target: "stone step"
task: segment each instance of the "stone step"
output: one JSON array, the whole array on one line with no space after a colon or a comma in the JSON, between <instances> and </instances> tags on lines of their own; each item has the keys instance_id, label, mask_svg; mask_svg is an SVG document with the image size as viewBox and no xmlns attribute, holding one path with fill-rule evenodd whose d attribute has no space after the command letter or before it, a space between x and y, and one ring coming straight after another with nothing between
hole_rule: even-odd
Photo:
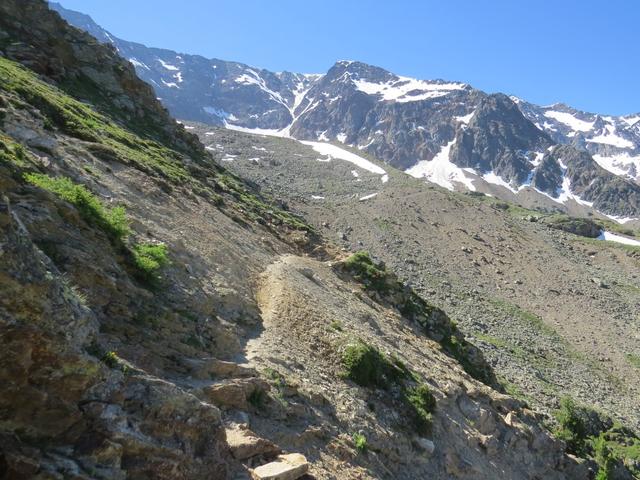
<instances>
[{"instance_id":1,"label":"stone step","mask_svg":"<svg viewBox=\"0 0 640 480\"><path fill-rule=\"evenodd\" d=\"M309 469L309 465L304 455L296 453L279 455L276 460L251 470L251 475L253 480L295 480L301 477L307 473Z\"/></svg>"},{"instance_id":2,"label":"stone step","mask_svg":"<svg viewBox=\"0 0 640 480\"><path fill-rule=\"evenodd\" d=\"M226 429L226 438L232 454L237 460L245 460L258 455L275 456L281 452L280 448L268 440L258 437L254 432L243 426L238 425Z\"/></svg>"}]
</instances>

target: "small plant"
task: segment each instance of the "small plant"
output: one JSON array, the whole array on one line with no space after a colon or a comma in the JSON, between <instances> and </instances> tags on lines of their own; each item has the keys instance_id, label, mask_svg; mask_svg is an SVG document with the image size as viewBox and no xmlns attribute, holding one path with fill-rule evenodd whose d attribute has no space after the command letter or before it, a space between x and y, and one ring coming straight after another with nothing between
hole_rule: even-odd
<instances>
[{"instance_id":1,"label":"small plant","mask_svg":"<svg viewBox=\"0 0 640 480\"><path fill-rule=\"evenodd\" d=\"M608 446L605 436L602 434L593 440L594 459L598 465L598 471L595 480L613 480L616 461L616 459Z\"/></svg>"},{"instance_id":2,"label":"small plant","mask_svg":"<svg viewBox=\"0 0 640 480\"><path fill-rule=\"evenodd\" d=\"M359 251L347 258L344 262L345 267L349 270L354 277L364 283L366 289L370 289L385 293L389 288L387 284L388 274L385 268L380 264L375 264L367 251Z\"/></svg>"},{"instance_id":3,"label":"small plant","mask_svg":"<svg viewBox=\"0 0 640 480\"><path fill-rule=\"evenodd\" d=\"M330 325L330 328L335 331L339 332L343 331L343 326L341 322L337 320L333 320Z\"/></svg>"},{"instance_id":4,"label":"small plant","mask_svg":"<svg viewBox=\"0 0 640 480\"><path fill-rule=\"evenodd\" d=\"M366 387L383 388L388 388L390 382L398 379L402 372L394 365L380 352L374 347L368 345L359 340L358 342L347 346L342 356L342 362L345 369L345 376L359 385Z\"/></svg>"},{"instance_id":5,"label":"small plant","mask_svg":"<svg viewBox=\"0 0 640 480\"><path fill-rule=\"evenodd\" d=\"M106 208L95 195L82 185L75 184L69 178L61 177L56 178L37 173L27 173L23 176L27 182L53 193L75 206L80 214L87 222L100 228L113 240L122 241L130 234L128 221L124 207L118 206L111 208Z\"/></svg>"},{"instance_id":6,"label":"small plant","mask_svg":"<svg viewBox=\"0 0 640 480\"><path fill-rule=\"evenodd\" d=\"M405 393L405 397L406 401L413 411L413 415L416 428L420 433L428 433L431 427L432 417L432 412L435 410L436 402L435 398L427 385L422 383L414 387L407 389Z\"/></svg>"},{"instance_id":7,"label":"small plant","mask_svg":"<svg viewBox=\"0 0 640 480\"><path fill-rule=\"evenodd\" d=\"M367 439L365 435L361 433L357 432L352 434L352 438L354 445L356 449L359 453L364 453L367 451L368 447Z\"/></svg>"},{"instance_id":8,"label":"small plant","mask_svg":"<svg viewBox=\"0 0 640 480\"><path fill-rule=\"evenodd\" d=\"M247 400L256 410L260 410L264 409L267 400L267 396L264 390L260 388L256 388L248 395Z\"/></svg>"},{"instance_id":9,"label":"small plant","mask_svg":"<svg viewBox=\"0 0 640 480\"><path fill-rule=\"evenodd\" d=\"M133 255L134 264L138 272L139 277L144 281L148 283L153 283L158 280L158 271L169 263L168 254L168 250L165 244L143 243L134 244L131 250Z\"/></svg>"}]
</instances>

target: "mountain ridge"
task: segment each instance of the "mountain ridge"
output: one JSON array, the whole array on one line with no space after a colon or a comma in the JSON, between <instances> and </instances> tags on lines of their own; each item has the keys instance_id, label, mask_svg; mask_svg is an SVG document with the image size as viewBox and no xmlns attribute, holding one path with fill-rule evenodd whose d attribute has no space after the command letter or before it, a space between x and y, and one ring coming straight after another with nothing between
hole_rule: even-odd
<instances>
[{"instance_id":1,"label":"mountain ridge","mask_svg":"<svg viewBox=\"0 0 640 480\"><path fill-rule=\"evenodd\" d=\"M629 115L616 117L581 112L559 103L542 108L513 96L485 93L465 83L442 80L421 80L399 76L382 68L350 60L337 61L325 74L301 74L269 71L238 63L152 48L115 38L85 15L67 11L58 4L50 3L52 8L114 46L135 65L137 73L152 85L160 99L177 118L258 133L292 137L300 140L329 141L363 150L390 165L450 189L479 190L509 199L527 190L532 207L541 194L555 201L558 209L584 215L597 212L622 223L640 218L640 116ZM569 183L556 159L540 162L546 151L555 144L568 145L578 151L588 151L594 162L582 162L592 178L599 177L599 189L589 189ZM474 118L477 109L482 113L480 121Z\"/></svg>"}]
</instances>

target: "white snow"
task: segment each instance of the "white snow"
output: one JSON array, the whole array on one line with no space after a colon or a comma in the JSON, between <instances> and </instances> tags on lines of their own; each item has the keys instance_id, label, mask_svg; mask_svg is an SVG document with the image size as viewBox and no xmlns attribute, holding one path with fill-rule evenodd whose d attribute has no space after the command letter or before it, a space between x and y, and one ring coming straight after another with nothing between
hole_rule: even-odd
<instances>
[{"instance_id":1,"label":"white snow","mask_svg":"<svg viewBox=\"0 0 640 480\"><path fill-rule=\"evenodd\" d=\"M492 171L482 175L482 177L486 182L506 188L514 193L518 193L520 189L515 189L507 182L501 177L496 174L496 173ZM527 185L523 185L523 187Z\"/></svg>"},{"instance_id":2,"label":"white snow","mask_svg":"<svg viewBox=\"0 0 640 480\"><path fill-rule=\"evenodd\" d=\"M369 194L359 198L359 201L364 201L372 198L378 195L377 191L376 193Z\"/></svg>"},{"instance_id":3,"label":"white snow","mask_svg":"<svg viewBox=\"0 0 640 480\"><path fill-rule=\"evenodd\" d=\"M182 73L178 71L174 76L178 83L182 83L183 82Z\"/></svg>"},{"instance_id":4,"label":"white snow","mask_svg":"<svg viewBox=\"0 0 640 480\"><path fill-rule=\"evenodd\" d=\"M311 198L313 199L322 200L326 198L324 196L312 195Z\"/></svg>"},{"instance_id":5,"label":"white snow","mask_svg":"<svg viewBox=\"0 0 640 480\"><path fill-rule=\"evenodd\" d=\"M133 58L129 58L129 62L133 64L133 65L137 67L147 69L145 70L150 70L150 69L147 65L142 62L138 61L136 58L132 57Z\"/></svg>"},{"instance_id":6,"label":"white snow","mask_svg":"<svg viewBox=\"0 0 640 480\"><path fill-rule=\"evenodd\" d=\"M243 127L231 124L225 122L225 127L228 129L242 132L252 134L280 137L288 137L282 130L271 129L251 128Z\"/></svg>"},{"instance_id":7,"label":"white snow","mask_svg":"<svg viewBox=\"0 0 640 480\"><path fill-rule=\"evenodd\" d=\"M617 222L618 223L623 224L627 223L631 221L638 220L638 218L628 217L622 217L605 214L603 214L607 217Z\"/></svg>"},{"instance_id":8,"label":"white snow","mask_svg":"<svg viewBox=\"0 0 640 480\"><path fill-rule=\"evenodd\" d=\"M266 93L275 101L281 104L287 108L289 108L279 93L272 90L268 88L265 81L258 73L251 69L247 69L245 73L234 79L235 82L244 85L257 85L260 89Z\"/></svg>"},{"instance_id":9,"label":"white snow","mask_svg":"<svg viewBox=\"0 0 640 480\"><path fill-rule=\"evenodd\" d=\"M552 118L568 126L574 130L579 131L586 132L592 130L595 122L589 122L581 120L577 118L573 115L569 113L551 110L544 113L545 116Z\"/></svg>"},{"instance_id":10,"label":"white snow","mask_svg":"<svg viewBox=\"0 0 640 480\"><path fill-rule=\"evenodd\" d=\"M252 146L252 149L259 151L263 151L266 152L267 150L266 148L262 147Z\"/></svg>"},{"instance_id":11,"label":"white snow","mask_svg":"<svg viewBox=\"0 0 640 480\"><path fill-rule=\"evenodd\" d=\"M352 170L351 172L354 177L357 178L359 177L359 173L355 170Z\"/></svg>"},{"instance_id":12,"label":"white snow","mask_svg":"<svg viewBox=\"0 0 640 480\"><path fill-rule=\"evenodd\" d=\"M301 141L301 143L312 147L316 152L329 157L329 160L336 159L343 160L351 163L360 168L376 174L385 175L386 171L377 165L362 157L334 145L328 143L308 141Z\"/></svg>"},{"instance_id":13,"label":"white snow","mask_svg":"<svg viewBox=\"0 0 640 480\"><path fill-rule=\"evenodd\" d=\"M610 156L605 156L598 154L593 155L593 159L603 168L617 175L624 176L631 176L629 177L640 179L640 155L636 156L632 156L627 153L622 153L622 154ZM635 175L631 174L635 169Z\"/></svg>"},{"instance_id":14,"label":"white snow","mask_svg":"<svg viewBox=\"0 0 640 480\"><path fill-rule=\"evenodd\" d=\"M163 79L161 79L162 83L166 86L170 88L179 88L177 84L173 82L167 82Z\"/></svg>"},{"instance_id":15,"label":"white snow","mask_svg":"<svg viewBox=\"0 0 640 480\"><path fill-rule=\"evenodd\" d=\"M468 125L468 124L475 113L475 110L470 113L466 115L462 116L455 117L456 120L466 125Z\"/></svg>"},{"instance_id":16,"label":"white snow","mask_svg":"<svg viewBox=\"0 0 640 480\"><path fill-rule=\"evenodd\" d=\"M162 60L163 59L157 58L158 62L166 69L172 71L178 71L179 69L179 68L173 65L167 63Z\"/></svg>"},{"instance_id":17,"label":"white snow","mask_svg":"<svg viewBox=\"0 0 640 480\"><path fill-rule=\"evenodd\" d=\"M452 182L463 183L470 191L475 191L476 189L471 178L467 177L463 169L450 162L449 157L449 153L455 141L455 139L442 147L432 160L422 160L404 172L416 178L424 178L443 187L453 191L454 187Z\"/></svg>"},{"instance_id":18,"label":"white snow","mask_svg":"<svg viewBox=\"0 0 640 480\"><path fill-rule=\"evenodd\" d=\"M396 79L383 83L375 83L364 80L352 80L358 90L371 95L381 95L383 100L401 102L409 102L444 96L453 91L464 89L467 85L460 83L441 83L431 82L405 77L397 77Z\"/></svg>"},{"instance_id":19,"label":"white snow","mask_svg":"<svg viewBox=\"0 0 640 480\"><path fill-rule=\"evenodd\" d=\"M632 126L640 122L640 115L636 116L624 117L622 117L622 120L628 124L630 126Z\"/></svg>"},{"instance_id":20,"label":"white snow","mask_svg":"<svg viewBox=\"0 0 640 480\"><path fill-rule=\"evenodd\" d=\"M615 125L608 124L605 128L606 132L599 135L586 140L588 142L594 143L598 143L610 145L620 148L634 148L635 146L632 142L625 139L615 134Z\"/></svg>"},{"instance_id":21,"label":"white snow","mask_svg":"<svg viewBox=\"0 0 640 480\"><path fill-rule=\"evenodd\" d=\"M611 241L623 244L636 246L640 246L640 241L632 239L603 230L600 236L596 239L601 240Z\"/></svg>"},{"instance_id":22,"label":"white snow","mask_svg":"<svg viewBox=\"0 0 640 480\"><path fill-rule=\"evenodd\" d=\"M382 183L387 183L389 179L389 176L386 174L384 174L381 178Z\"/></svg>"},{"instance_id":23,"label":"white snow","mask_svg":"<svg viewBox=\"0 0 640 480\"><path fill-rule=\"evenodd\" d=\"M336 139L341 143L345 143L347 135L345 133L341 133L337 135L336 134Z\"/></svg>"}]
</instances>

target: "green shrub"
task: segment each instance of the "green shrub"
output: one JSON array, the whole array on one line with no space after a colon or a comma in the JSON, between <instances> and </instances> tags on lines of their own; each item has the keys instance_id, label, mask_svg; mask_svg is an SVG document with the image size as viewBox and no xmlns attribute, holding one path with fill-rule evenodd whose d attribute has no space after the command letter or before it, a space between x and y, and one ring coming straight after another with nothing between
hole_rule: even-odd
<instances>
[{"instance_id":1,"label":"green shrub","mask_svg":"<svg viewBox=\"0 0 640 480\"><path fill-rule=\"evenodd\" d=\"M365 435L357 432L352 434L352 439L354 443L354 445L356 449L359 453L363 453L367 451L368 445L367 440Z\"/></svg>"},{"instance_id":2,"label":"green shrub","mask_svg":"<svg viewBox=\"0 0 640 480\"><path fill-rule=\"evenodd\" d=\"M359 251L347 258L344 263L345 266L356 279L363 282L366 289L370 289L382 292L386 292L389 288L387 282L388 274L385 268L380 264L376 264L371 258L368 252L364 251Z\"/></svg>"},{"instance_id":3,"label":"green shrub","mask_svg":"<svg viewBox=\"0 0 640 480\"><path fill-rule=\"evenodd\" d=\"M359 385L366 387L381 388L388 388L390 382L396 381L403 373L394 365L380 352L375 348L360 341L347 346L342 356L342 363L345 369L345 376Z\"/></svg>"},{"instance_id":4,"label":"green shrub","mask_svg":"<svg viewBox=\"0 0 640 480\"><path fill-rule=\"evenodd\" d=\"M432 415L436 405L436 400L429 388L426 384L421 383L416 386L409 388L405 391L405 400L412 410L412 415L416 430L420 433L428 433L431 427Z\"/></svg>"},{"instance_id":5,"label":"green shrub","mask_svg":"<svg viewBox=\"0 0 640 480\"><path fill-rule=\"evenodd\" d=\"M27 173L23 176L27 182L53 193L74 205L80 214L87 222L100 228L113 240L122 241L129 235L130 231L125 209L121 206L107 208L83 185L74 184L69 178L61 177L56 178L37 173Z\"/></svg>"},{"instance_id":6,"label":"green shrub","mask_svg":"<svg viewBox=\"0 0 640 480\"><path fill-rule=\"evenodd\" d=\"M168 254L168 250L165 244L143 243L134 244L131 250L132 251L135 267L137 268L139 277L143 280L149 282L155 282L158 278L158 271L169 263Z\"/></svg>"},{"instance_id":7,"label":"green shrub","mask_svg":"<svg viewBox=\"0 0 640 480\"><path fill-rule=\"evenodd\" d=\"M607 444L606 438L602 434L593 440L594 459L598 465L598 471L595 480L613 480L614 476L613 477L616 461L616 460Z\"/></svg>"}]
</instances>

